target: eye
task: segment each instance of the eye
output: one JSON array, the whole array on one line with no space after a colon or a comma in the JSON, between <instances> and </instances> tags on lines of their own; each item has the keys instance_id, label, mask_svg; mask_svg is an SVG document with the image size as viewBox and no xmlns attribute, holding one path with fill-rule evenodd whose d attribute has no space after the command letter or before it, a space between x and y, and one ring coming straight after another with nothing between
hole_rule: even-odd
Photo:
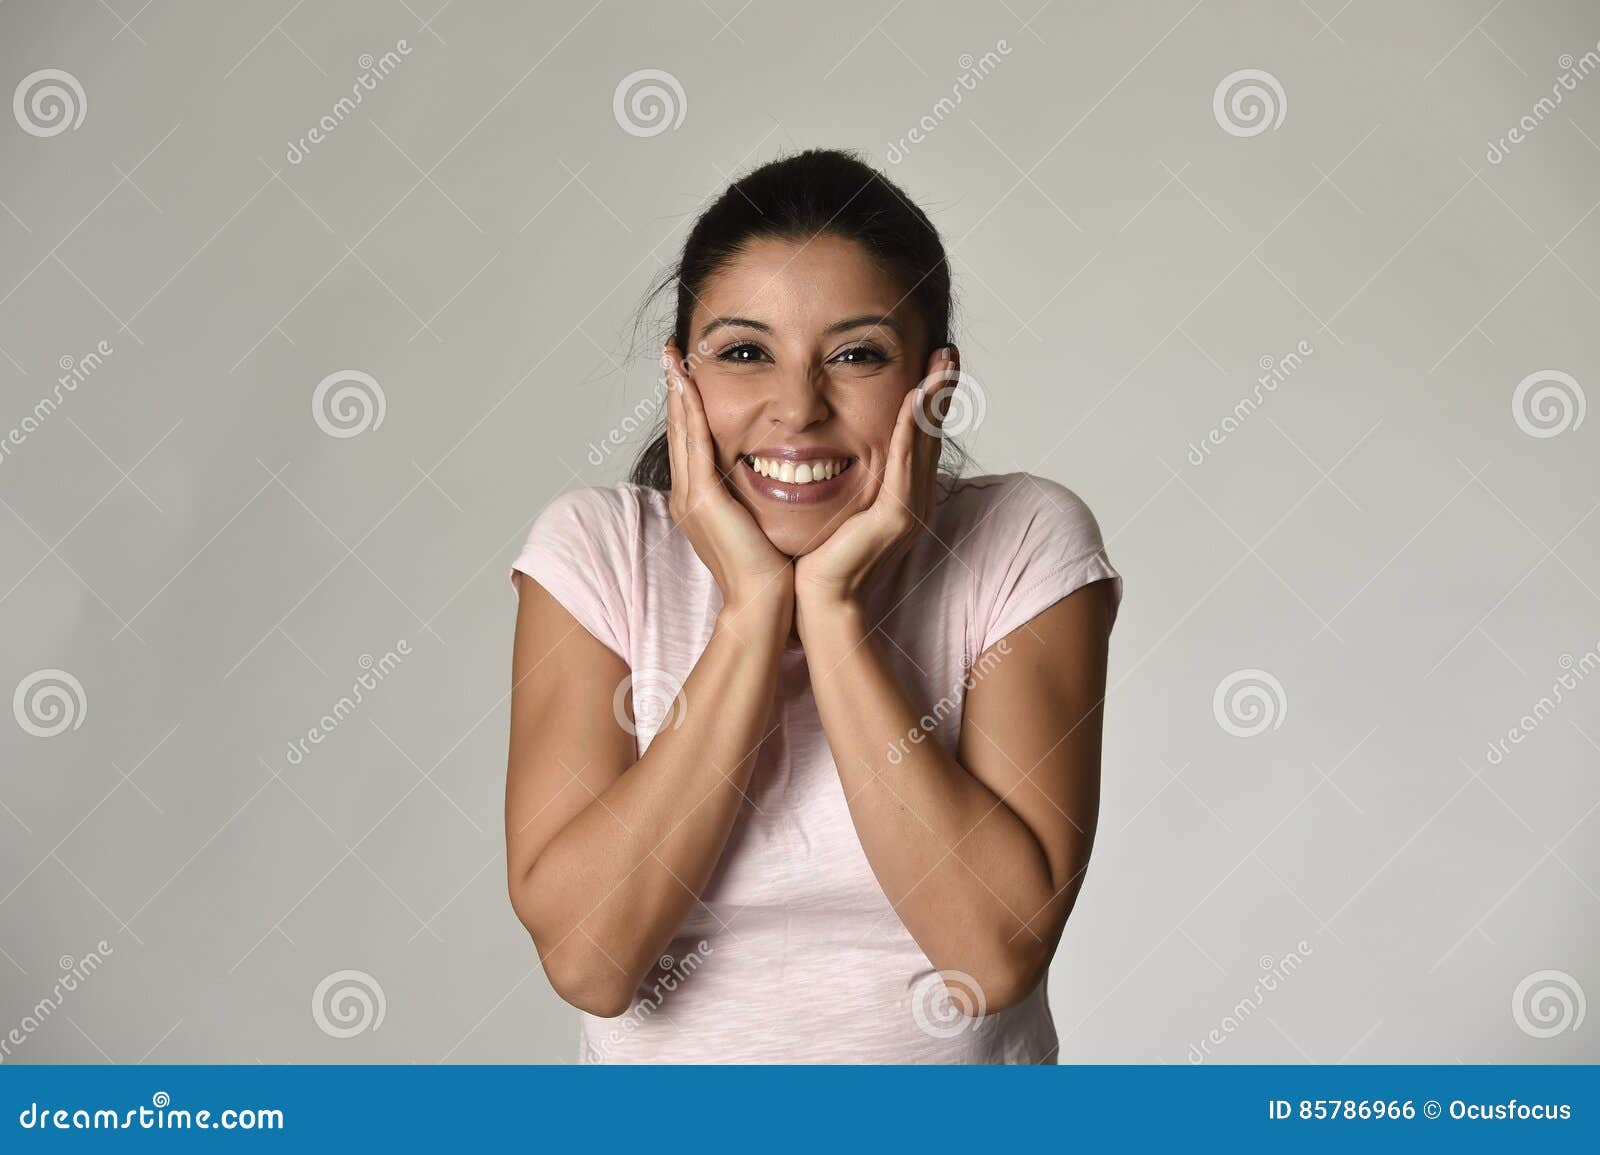
<instances>
[{"instance_id":1,"label":"eye","mask_svg":"<svg viewBox=\"0 0 1600 1155\"><path fill-rule=\"evenodd\" d=\"M766 358L765 352L757 345L747 342L741 342L722 350L718 355L718 360L731 363L756 363Z\"/></svg>"},{"instance_id":2,"label":"eye","mask_svg":"<svg viewBox=\"0 0 1600 1155\"><path fill-rule=\"evenodd\" d=\"M869 344L861 344L842 351L833 359L848 364L867 364L884 363L889 359L885 354L874 346Z\"/></svg>"}]
</instances>

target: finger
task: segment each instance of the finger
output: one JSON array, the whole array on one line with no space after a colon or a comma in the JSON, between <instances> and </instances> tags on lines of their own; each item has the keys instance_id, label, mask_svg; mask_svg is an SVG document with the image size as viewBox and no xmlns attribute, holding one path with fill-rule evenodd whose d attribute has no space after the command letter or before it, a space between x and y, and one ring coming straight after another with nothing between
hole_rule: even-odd
<instances>
[{"instance_id":1,"label":"finger","mask_svg":"<svg viewBox=\"0 0 1600 1155\"><path fill-rule=\"evenodd\" d=\"M873 499L873 505L893 505L908 511L913 509L912 500L913 459L917 437L921 436L915 418L921 385L908 391L899 411L882 467L879 488ZM897 513L904 512L899 508L890 511Z\"/></svg>"},{"instance_id":2,"label":"finger","mask_svg":"<svg viewBox=\"0 0 1600 1155\"><path fill-rule=\"evenodd\" d=\"M943 437L942 426L961 381L959 352L953 345L944 347L937 375L938 385L930 388L927 396L943 391L946 403L936 411L924 401L929 437L935 444L933 448L937 457L938 443Z\"/></svg>"},{"instance_id":3,"label":"finger","mask_svg":"<svg viewBox=\"0 0 1600 1155\"><path fill-rule=\"evenodd\" d=\"M931 504L933 485L942 451L942 414L931 404L932 398L953 388L959 377L958 356L955 346L945 346L935 352L930 358L928 375L918 389L916 404L909 486L912 492L909 503L919 519L924 519Z\"/></svg>"},{"instance_id":4,"label":"finger","mask_svg":"<svg viewBox=\"0 0 1600 1155\"><path fill-rule=\"evenodd\" d=\"M682 376L681 381L681 401L688 433L689 461L688 465L697 485L711 486L720 483L722 478L715 459L713 441L698 389L691 377Z\"/></svg>"},{"instance_id":5,"label":"finger","mask_svg":"<svg viewBox=\"0 0 1600 1155\"><path fill-rule=\"evenodd\" d=\"M948 412L954 393L959 386L959 365L954 346L943 346L930 357L929 371L922 385L923 398L919 401L921 418L920 425L933 436L940 436L944 415ZM935 400L942 397L945 401L942 407L935 404Z\"/></svg>"},{"instance_id":6,"label":"finger","mask_svg":"<svg viewBox=\"0 0 1600 1155\"><path fill-rule=\"evenodd\" d=\"M683 413L682 393L673 364L675 357L675 342L669 341L662 355L662 365L667 381L667 438L673 490L687 498L689 490L689 474L687 449L685 441L686 424Z\"/></svg>"}]
</instances>

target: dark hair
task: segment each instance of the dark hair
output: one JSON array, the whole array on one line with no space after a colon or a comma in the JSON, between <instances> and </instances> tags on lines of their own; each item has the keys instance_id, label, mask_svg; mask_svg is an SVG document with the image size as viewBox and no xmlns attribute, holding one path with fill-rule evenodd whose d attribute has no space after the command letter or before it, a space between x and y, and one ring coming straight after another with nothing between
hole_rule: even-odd
<instances>
[{"instance_id":1,"label":"dark hair","mask_svg":"<svg viewBox=\"0 0 1600 1155\"><path fill-rule=\"evenodd\" d=\"M893 182L849 150L813 149L765 164L735 181L697 220L686 239L679 262L647 295L646 304L675 285L676 303L673 331L680 352L691 355L690 324L693 306L708 280L732 262L747 243L758 238L809 240L826 232L860 244L906 285L906 293L924 319L928 345L921 353L924 363L933 350L951 342L952 288L944 247L931 221ZM630 470L630 482L660 490L671 489L670 458L664 430L643 449ZM942 440L941 467L958 474L966 455L949 437Z\"/></svg>"}]
</instances>

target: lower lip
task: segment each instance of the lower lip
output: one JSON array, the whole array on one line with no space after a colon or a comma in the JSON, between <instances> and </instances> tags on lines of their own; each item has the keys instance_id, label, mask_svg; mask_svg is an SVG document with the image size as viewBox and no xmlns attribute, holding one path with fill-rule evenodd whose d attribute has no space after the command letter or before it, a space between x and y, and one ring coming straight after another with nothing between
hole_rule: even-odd
<instances>
[{"instance_id":1,"label":"lower lip","mask_svg":"<svg viewBox=\"0 0 1600 1155\"><path fill-rule=\"evenodd\" d=\"M784 482L762 475L745 459L741 458L741 468L747 485L756 493L772 501L794 505L804 505L828 502L843 494L852 482L852 475L856 464L853 460L848 467L833 477L823 481L797 484Z\"/></svg>"}]
</instances>

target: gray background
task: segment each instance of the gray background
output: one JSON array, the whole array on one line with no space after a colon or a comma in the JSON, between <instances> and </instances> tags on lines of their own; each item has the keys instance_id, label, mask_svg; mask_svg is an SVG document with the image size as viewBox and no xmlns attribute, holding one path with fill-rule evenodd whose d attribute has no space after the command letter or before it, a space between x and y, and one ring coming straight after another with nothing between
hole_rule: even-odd
<instances>
[{"instance_id":1,"label":"gray background","mask_svg":"<svg viewBox=\"0 0 1600 1155\"><path fill-rule=\"evenodd\" d=\"M734 173L806 145L858 146L925 205L948 242L960 293L959 339L987 409L970 442L984 471L1033 470L1074 487L1098 515L1128 587L1112 650L1101 838L1050 978L1064 1061L1184 1062L1215 1027L1211 1062L1595 1061L1600 1030L1552 1007L1600 989L1600 676L1584 681L1496 766L1486 752L1600 642L1599 417L1533 437L1511 408L1518 382L1549 369L1600 384L1600 77L1588 76L1496 164L1486 153L1600 37L1600 13L1590 3L950 4L288 3L9 0L0 10L4 93L41 68L71 72L86 94L82 125L47 137L0 117L0 436L20 426L63 370L105 340L114 352L0 463L0 699L40 670L66 670L83 686L66 731L45 739L0 712L0 1035L104 938L112 952L7 1061L561 1061L575 1058L576 1016L552 994L505 896L501 821L513 592L504 569L540 506L570 485L614 482L633 447L589 457L654 387L653 331L629 361L632 311L703 205ZM318 382L352 368L380 383L385 419L355 437L328 436L311 413ZM612 106L618 84L642 68L669 71L682 86L682 123L650 136L625 131ZM1212 95L1237 69L1267 70L1284 90L1282 123L1252 136L1225 132ZM318 1029L312 992L344 969L382 986L385 1019L345 1039ZM1277 678L1276 727L1243 739L1218 723L1213 693L1245 668ZM286 750L402 638L412 653L298 766ZM1188 452L1301 340L1315 352L1197 467ZM301 163L286 152L399 39L411 52ZM1223 1020L1302 939L1306 962L1233 1031ZM998 60L955 107L936 111L974 57ZM933 131L889 156L925 116Z\"/></svg>"}]
</instances>

